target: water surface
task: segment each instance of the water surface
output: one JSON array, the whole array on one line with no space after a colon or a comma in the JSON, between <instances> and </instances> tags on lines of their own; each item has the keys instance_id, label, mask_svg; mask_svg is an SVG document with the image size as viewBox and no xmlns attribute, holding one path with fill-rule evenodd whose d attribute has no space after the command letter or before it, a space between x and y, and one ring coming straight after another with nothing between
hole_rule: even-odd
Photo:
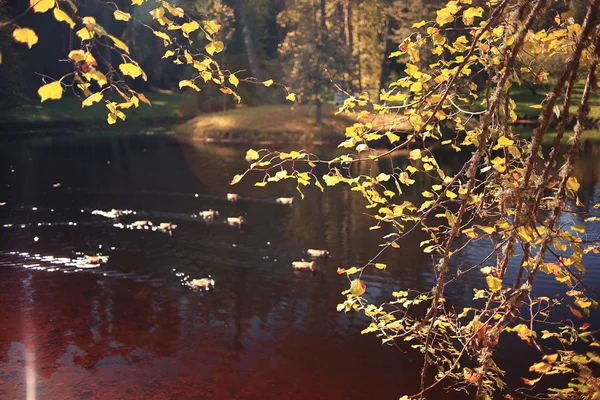
<instances>
[{"instance_id":1,"label":"water surface","mask_svg":"<svg viewBox=\"0 0 600 400\"><path fill-rule=\"evenodd\" d=\"M310 188L303 202L292 184L284 183L262 189L253 187L251 180L233 188L227 182L246 167L243 147L185 143L166 136L136 135L90 135L2 139L0 143L0 202L7 202L0 210L0 397L54 399L80 398L185 399L393 399L418 390L421 358L415 351L382 346L376 337L359 333L369 322L359 315L338 313L335 309L349 283L335 269L364 263L376 253L383 232L367 230L373 223L358 195L337 187L324 194ZM402 248L384 256L388 270L368 272L364 277L370 299L384 302L392 291L404 288L427 289L434 280L432 260L416 249L423 238L418 234L401 243ZM589 205L598 200L598 148L589 144L578 168L582 201ZM306 248L327 248L333 256L322 262L319 274L296 273L290 262L304 258ZM117 221L126 224L140 219L178 224L172 234L147 230L129 230L113 226ZM199 210L217 209L222 217L243 215L248 223L240 229L226 225L221 218L209 224L196 216ZM472 298L471 285L483 284L483 275L466 284L448 288L449 300L459 304ZM182 277L198 278L210 275L216 280L215 290L207 294L182 285ZM93 268L71 263L75 258L98 253L109 257L108 264ZM527 369L521 360L527 349L517 357L504 351L499 360L515 367L513 382ZM484 242L456 262L455 268L468 265L490 249ZM114 220L91 214L92 210L131 209L137 213ZM459 168L468 155L449 153L441 156L446 168ZM599 283L598 259L587 259L590 283ZM551 277L541 277L540 291L554 293L560 290ZM296 196L294 207L275 204L278 196ZM243 198L237 203L226 202L226 193L235 189ZM406 195L415 196L423 190L419 181ZM432 398L465 397L435 393ZM375 168L388 173L385 162ZM329 155L331 148L318 150ZM395 162L405 162L400 154Z\"/></svg>"}]
</instances>

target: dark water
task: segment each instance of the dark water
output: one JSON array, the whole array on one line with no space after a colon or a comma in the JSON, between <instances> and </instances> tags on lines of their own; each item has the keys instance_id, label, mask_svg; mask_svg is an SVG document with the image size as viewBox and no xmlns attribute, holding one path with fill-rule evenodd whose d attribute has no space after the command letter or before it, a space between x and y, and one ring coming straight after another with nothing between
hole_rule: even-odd
<instances>
[{"instance_id":1,"label":"dark water","mask_svg":"<svg viewBox=\"0 0 600 400\"><path fill-rule=\"evenodd\" d=\"M190 144L159 136L95 136L6 139L0 142L0 202L7 202L0 210L0 399L130 398L135 399L394 399L419 390L420 354L381 345L376 336L359 334L369 321L358 315L335 312L348 282L335 271L340 266L361 265L375 254L384 232L367 230L372 223L359 196L337 187L324 194L312 189L301 202L294 186L285 183L265 189L254 188L249 180L233 188L227 185L233 175L245 169L244 147ZM388 270L367 272L364 277L370 299L384 302L392 291L401 288L428 288L433 281L432 261L417 249L422 236L416 235L401 244L402 248L383 257ZM597 148L590 144L578 169L582 201L591 205L599 199ZM143 219L178 224L172 235L156 231L119 229L112 220L90 213L96 209L109 210L113 208L135 210L137 214L120 218L124 224ZM294 273L290 262L304 258L306 248L327 248L333 257L321 263L322 271L317 274ZM484 286L483 277L476 276L448 289L449 300L458 303L471 299L473 286ZM211 208L219 211L222 217L243 215L248 223L240 229L224 224L222 218L210 224L194 216L197 212ZM211 274L217 286L210 294L194 291L181 283L182 276L203 277ZM523 356L532 350L526 348L520 353L501 351L500 362L514 367L514 375L506 378L519 383ZM87 253L109 256L108 264L87 269L71 261ZM467 266L490 250L484 242L468 252L455 266ZM591 286L600 282L599 259L586 259ZM467 155L451 153L441 156L446 168L459 168ZM552 294L561 290L550 277L540 277L540 290ZM296 196L294 208L274 203L278 196ZM236 190L243 198L237 203L226 202L225 194ZM463 398L434 392L430 398ZM422 183L417 183L408 196L422 192ZM376 166L384 173L389 165Z\"/></svg>"}]
</instances>

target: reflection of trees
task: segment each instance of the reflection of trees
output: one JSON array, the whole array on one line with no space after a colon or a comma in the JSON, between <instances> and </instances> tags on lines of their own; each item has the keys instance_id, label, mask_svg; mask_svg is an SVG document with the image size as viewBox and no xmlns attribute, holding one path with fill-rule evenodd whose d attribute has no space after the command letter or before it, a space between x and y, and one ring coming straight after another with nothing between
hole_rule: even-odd
<instances>
[{"instance_id":1,"label":"reflection of trees","mask_svg":"<svg viewBox=\"0 0 600 400\"><path fill-rule=\"evenodd\" d=\"M600 173L600 149L597 142L595 144L588 140L587 139L584 143L581 155L577 160L574 166L574 175L581 185L581 187L578 193L582 202L591 207L598 201L594 198L594 191L598 181L598 177Z\"/></svg>"}]
</instances>

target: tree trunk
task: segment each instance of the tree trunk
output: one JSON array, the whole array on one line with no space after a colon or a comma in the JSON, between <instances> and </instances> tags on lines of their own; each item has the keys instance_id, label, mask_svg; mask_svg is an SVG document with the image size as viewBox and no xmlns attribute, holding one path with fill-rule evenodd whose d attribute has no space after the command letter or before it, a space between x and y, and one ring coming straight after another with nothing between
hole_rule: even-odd
<instances>
[{"instance_id":1,"label":"tree trunk","mask_svg":"<svg viewBox=\"0 0 600 400\"><path fill-rule=\"evenodd\" d=\"M345 41L350 78L346 88L349 92L353 92L353 83L354 73L351 71L354 70L353 55L353 35L352 12L352 0L345 0L344 7L344 27Z\"/></svg>"},{"instance_id":2,"label":"tree trunk","mask_svg":"<svg viewBox=\"0 0 600 400\"><path fill-rule=\"evenodd\" d=\"M258 81L260 82L264 81L264 79L261 68L255 54L254 44L252 38L251 28L250 28L244 0L235 0L235 9L242 33L242 37L246 51L249 66L251 75ZM265 87L261 85L257 85L257 92L259 99L262 104L268 103L268 99Z\"/></svg>"},{"instance_id":3,"label":"tree trunk","mask_svg":"<svg viewBox=\"0 0 600 400\"><path fill-rule=\"evenodd\" d=\"M388 71L388 60L390 52L389 39L389 34L391 30L391 26L392 24L389 16L386 11L384 16L385 20L385 25L383 35L383 56L381 68L379 87L378 93L381 93L381 90L385 88L386 84L387 77Z\"/></svg>"},{"instance_id":4,"label":"tree trunk","mask_svg":"<svg viewBox=\"0 0 600 400\"><path fill-rule=\"evenodd\" d=\"M345 42L348 53L351 58L353 50L353 36L352 13L352 0L345 0L344 9L344 24Z\"/></svg>"},{"instance_id":5,"label":"tree trunk","mask_svg":"<svg viewBox=\"0 0 600 400\"><path fill-rule=\"evenodd\" d=\"M318 57L320 61L318 67L323 70L326 66L323 60L325 56L325 38L326 33L325 10L325 0L320 0L320 25L318 35L318 50L319 52ZM322 125L323 121L323 114L321 96L321 92L322 84L324 79L323 75L324 71L319 69L315 86L316 119L316 125Z\"/></svg>"}]
</instances>

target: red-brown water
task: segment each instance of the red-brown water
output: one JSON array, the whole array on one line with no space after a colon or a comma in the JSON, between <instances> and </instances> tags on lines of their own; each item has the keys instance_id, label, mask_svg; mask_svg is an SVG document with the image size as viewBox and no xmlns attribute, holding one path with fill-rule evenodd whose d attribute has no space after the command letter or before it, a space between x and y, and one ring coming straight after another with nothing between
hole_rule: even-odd
<instances>
[{"instance_id":1,"label":"red-brown water","mask_svg":"<svg viewBox=\"0 0 600 400\"><path fill-rule=\"evenodd\" d=\"M86 136L3 140L0 145L0 202L7 202L0 209L0 399L58 399L392 399L418 391L421 361L419 354L407 348L404 352L382 344L374 335L359 335L369 321L359 315L339 313L335 309L348 282L335 271L340 266L359 265L375 253L382 233L367 230L371 224L358 197L338 188L325 195L311 190L307 199L291 207L275 204L275 197L298 196L293 186L279 185L271 189L256 189L249 183L230 188L229 179L244 168L243 148L183 144L166 137L138 136ZM423 288L432 283L432 263L417 250L420 238L415 237L394 254L385 255L389 268L364 276L370 298L381 302L400 287ZM290 262L306 257L306 248L327 248L333 256L322 263L319 274L294 273ZM115 222L129 223L141 219L178 224L172 234L114 227ZM217 209L222 217L244 215L248 224L241 229L225 225L222 218L210 224L195 216L199 210ZM107 265L86 269L67 263L75 257L96 252L109 257ZM197 278L210 275L217 281L211 293L196 292L181 283L182 276ZM132 209L138 213L115 221L90 213L95 209ZM449 299L459 302L472 296L470 287L449 288ZM529 349L502 357L516 366ZM225 193L236 190L243 196L239 203L226 202ZM434 392L430 398L464 398ZM594 179L590 184L590 201L597 196ZM554 291L551 278L543 290ZM477 258L477 248L468 257ZM448 163L461 163L451 157Z\"/></svg>"}]
</instances>

